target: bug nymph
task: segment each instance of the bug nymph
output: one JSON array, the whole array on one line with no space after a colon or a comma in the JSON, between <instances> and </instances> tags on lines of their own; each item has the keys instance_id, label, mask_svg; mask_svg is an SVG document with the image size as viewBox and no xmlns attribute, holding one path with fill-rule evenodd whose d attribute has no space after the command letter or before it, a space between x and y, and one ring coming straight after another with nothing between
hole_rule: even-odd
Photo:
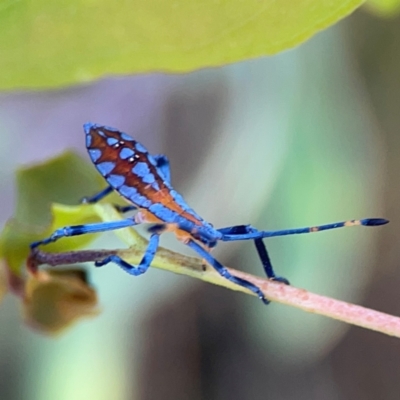
<instances>
[{"instance_id":1,"label":"bug nymph","mask_svg":"<svg viewBox=\"0 0 400 400\"><path fill-rule=\"evenodd\" d=\"M151 155L143 145L124 133L113 128L87 123L84 127L86 138L86 146L91 160L108 185L103 191L89 198L85 198L85 202L94 203L115 191L131 205L123 207L116 206L122 212L137 210L136 216L117 221L65 227L57 230L48 238L31 244L32 249L55 241L63 237L106 231L130 227L143 223L156 224L149 228L150 235L149 244L141 261L138 266L131 265L115 254L108 256L102 260L96 261L95 266L101 266L113 262L130 274L137 276L147 271L156 253L160 235L166 230L173 231L180 240L196 252L221 275L232 282L254 292L265 304L269 303L260 288L250 282L233 275L210 254L209 250L216 246L219 241L253 240L261 262L268 278L288 284L288 280L276 276L263 240L269 237L314 232L354 225L373 226L387 224L388 220L377 218L346 221L312 227L272 231L260 231L250 225L238 225L217 229L203 219L187 204L183 198L171 185L169 163L165 155Z\"/></svg>"}]
</instances>

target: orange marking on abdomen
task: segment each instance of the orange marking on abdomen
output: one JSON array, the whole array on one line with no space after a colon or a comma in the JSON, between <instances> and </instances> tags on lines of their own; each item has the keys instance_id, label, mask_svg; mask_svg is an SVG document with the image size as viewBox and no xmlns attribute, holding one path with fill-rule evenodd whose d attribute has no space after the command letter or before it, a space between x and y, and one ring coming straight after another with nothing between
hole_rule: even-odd
<instances>
[{"instance_id":1,"label":"orange marking on abdomen","mask_svg":"<svg viewBox=\"0 0 400 400\"><path fill-rule=\"evenodd\" d=\"M179 215L196 224L197 225L202 225L202 221L198 220L197 218L183 210L180 205L176 203L176 202L172 197L168 189L159 190L158 192L153 189L144 194L145 196L153 202L161 204L170 210L175 212Z\"/></svg>"},{"instance_id":2,"label":"orange marking on abdomen","mask_svg":"<svg viewBox=\"0 0 400 400\"><path fill-rule=\"evenodd\" d=\"M168 224L161 220L153 214L145 209L140 209L135 218L136 222L141 223L160 223L166 225L166 231L172 232L176 235L177 239L185 244L193 238L191 234L178 228L176 224Z\"/></svg>"},{"instance_id":3,"label":"orange marking on abdomen","mask_svg":"<svg viewBox=\"0 0 400 400\"><path fill-rule=\"evenodd\" d=\"M152 213L145 209L139 209L139 210L135 217L135 221L139 223L157 223L166 224L164 223L166 222L161 220Z\"/></svg>"}]
</instances>

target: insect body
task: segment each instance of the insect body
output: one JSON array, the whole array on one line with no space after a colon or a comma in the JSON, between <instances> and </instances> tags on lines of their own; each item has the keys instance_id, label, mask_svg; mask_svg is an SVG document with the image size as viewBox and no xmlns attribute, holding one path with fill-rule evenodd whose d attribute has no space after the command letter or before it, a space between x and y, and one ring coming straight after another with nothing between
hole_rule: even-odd
<instances>
[{"instance_id":1,"label":"insect body","mask_svg":"<svg viewBox=\"0 0 400 400\"><path fill-rule=\"evenodd\" d=\"M86 145L90 158L99 172L105 179L109 186L101 192L85 200L89 202L96 202L113 191L117 192L133 205L120 208L122 212L137 209L135 216L118 221L65 227L56 231L48 238L31 244L31 248L57 240L62 237L112 230L144 223L155 224L148 229L151 234L147 249L139 265L134 267L116 255L111 255L95 263L97 267L113 262L132 275L142 275L149 267L157 250L160 234L166 231L173 231L178 239L193 249L225 278L254 292L263 302L268 303L261 290L253 284L232 274L210 254L210 250L220 241L253 240L263 266L268 278L288 284L286 279L275 276L263 239L268 237L313 232L355 225L374 226L388 223L383 219L372 219L354 220L312 227L275 231L259 231L248 224L216 229L197 214L171 186L168 159L162 155L151 155L144 146L126 134L112 128L86 123L84 127L86 138Z\"/></svg>"},{"instance_id":2,"label":"insect body","mask_svg":"<svg viewBox=\"0 0 400 400\"><path fill-rule=\"evenodd\" d=\"M87 137L87 146L91 160L113 190L115 190L127 200L135 205L139 210L135 217L136 223L157 223L166 224L165 229L173 230L178 233L179 238L185 242L189 241L191 236L194 237L208 247L213 247L222 235L186 204L181 195L174 190L169 182L168 176L158 165L160 158L164 163L164 171L168 165L165 156L153 156L140 144L125 134L109 128L85 125Z\"/></svg>"}]
</instances>

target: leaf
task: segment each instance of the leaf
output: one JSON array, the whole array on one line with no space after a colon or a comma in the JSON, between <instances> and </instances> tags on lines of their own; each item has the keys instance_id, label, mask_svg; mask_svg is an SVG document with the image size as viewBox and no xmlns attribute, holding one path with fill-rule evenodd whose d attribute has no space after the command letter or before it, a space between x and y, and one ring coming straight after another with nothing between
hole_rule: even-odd
<instances>
[{"instance_id":1,"label":"leaf","mask_svg":"<svg viewBox=\"0 0 400 400\"><path fill-rule=\"evenodd\" d=\"M366 7L373 13L374 13L383 17L393 17L399 14L400 10L400 0L368 0L366 3Z\"/></svg>"},{"instance_id":2,"label":"leaf","mask_svg":"<svg viewBox=\"0 0 400 400\"><path fill-rule=\"evenodd\" d=\"M0 267L5 266L12 280L18 283L18 291L15 287L13 292L23 299L24 316L28 323L43 332L50 333L57 333L71 325L78 319L98 314L96 291L88 284L82 270L67 270L39 271L34 275L28 274L25 281L23 267L30 250L29 243L48 237L55 229L69 225L83 224L100 221L99 211L100 205L79 204L82 197L100 191L102 179L91 165L72 152L67 152L40 165L21 169L17 174L17 205L15 215L6 225L0 236ZM97 235L85 235L58 241L45 247L49 251L65 251L86 246ZM3 283L6 284L7 272L4 281L0 275L0 300L3 293ZM55 201L61 201L67 205L56 204Z\"/></svg>"},{"instance_id":3,"label":"leaf","mask_svg":"<svg viewBox=\"0 0 400 400\"><path fill-rule=\"evenodd\" d=\"M20 222L28 225L47 226L51 220L50 207L51 203L60 203L66 205L76 205L80 203L82 197L100 190L104 182L103 180L90 163L84 160L79 156L71 151L67 151L62 154L47 161L41 164L22 168L17 171L17 205L15 218Z\"/></svg>"},{"instance_id":4,"label":"leaf","mask_svg":"<svg viewBox=\"0 0 400 400\"><path fill-rule=\"evenodd\" d=\"M25 295L23 306L24 317L27 323L42 332L50 334L56 334L67 328L81 318L96 316L100 312L97 308L97 296L95 290L89 286L86 280L86 276L83 271L75 269L65 270L39 271L37 274L29 276L25 290Z\"/></svg>"},{"instance_id":5,"label":"leaf","mask_svg":"<svg viewBox=\"0 0 400 400\"><path fill-rule=\"evenodd\" d=\"M47 237L57 228L73 224L81 224L99 221L98 211L94 205L80 205L73 207L66 205L50 205L54 202L61 202L65 204L79 204L81 198L100 190L102 179L91 165L72 152L66 152L60 156L50 160L43 164L21 169L17 174L17 204L15 216L7 223L0 236L0 258L3 258L10 270L16 275L20 275L23 264L29 253L29 243ZM93 239L96 235L86 235L82 238L73 238L46 246L49 251L61 251L84 246Z\"/></svg>"},{"instance_id":6,"label":"leaf","mask_svg":"<svg viewBox=\"0 0 400 400\"><path fill-rule=\"evenodd\" d=\"M361 0L299 0L295 1L253 0L214 1L176 0L172 2L157 0L119 2L101 1L92 2L72 0L68 2L54 2L47 0L26 2L9 0L0 6L0 71L0 89L52 87L91 81L107 74L124 74L154 71L185 72L206 67L217 66L279 52L297 45L346 16L364 2Z\"/></svg>"}]
</instances>

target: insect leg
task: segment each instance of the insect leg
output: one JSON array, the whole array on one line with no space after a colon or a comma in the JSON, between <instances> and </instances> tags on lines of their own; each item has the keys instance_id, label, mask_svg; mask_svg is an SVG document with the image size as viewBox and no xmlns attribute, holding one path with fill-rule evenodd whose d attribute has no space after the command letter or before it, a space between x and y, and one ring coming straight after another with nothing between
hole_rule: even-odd
<instances>
[{"instance_id":1,"label":"insect leg","mask_svg":"<svg viewBox=\"0 0 400 400\"><path fill-rule=\"evenodd\" d=\"M263 266L264 270L266 274L269 279L289 285L290 284L288 280L286 278L279 276L276 275L273 269L268 252L267 251L265 244L262 239L255 239L254 243Z\"/></svg>"},{"instance_id":2,"label":"insect leg","mask_svg":"<svg viewBox=\"0 0 400 400\"><path fill-rule=\"evenodd\" d=\"M129 218L124 220L98 223L86 224L84 225L68 226L58 229L49 237L40 241L33 242L30 246L32 250L40 245L48 244L55 241L63 237L73 236L106 231L118 229L133 226L137 224L133 219Z\"/></svg>"},{"instance_id":3,"label":"insect leg","mask_svg":"<svg viewBox=\"0 0 400 400\"><path fill-rule=\"evenodd\" d=\"M248 289L254 293L266 304L270 303L265 297L263 293L260 288L248 281L238 277L233 276L224 266L220 263L208 252L198 244L192 240L191 240L186 244L194 250L204 259L222 276L230 281L247 289Z\"/></svg>"},{"instance_id":4,"label":"insect leg","mask_svg":"<svg viewBox=\"0 0 400 400\"><path fill-rule=\"evenodd\" d=\"M269 279L284 283L289 284L288 280L282 277L277 276L274 271L270 259L268 252L266 248L265 244L262 239L255 239L254 242L261 262L263 266L264 270L266 274ZM224 234L229 234L233 235L251 233L257 232L257 229L249 225L240 225L219 229L217 230Z\"/></svg>"},{"instance_id":5,"label":"insect leg","mask_svg":"<svg viewBox=\"0 0 400 400\"><path fill-rule=\"evenodd\" d=\"M152 156L156 159L157 163L157 167L161 172L163 176L168 183L171 183L170 175L170 165L169 160L165 155L161 154L159 155Z\"/></svg>"},{"instance_id":6,"label":"insect leg","mask_svg":"<svg viewBox=\"0 0 400 400\"><path fill-rule=\"evenodd\" d=\"M136 210L137 208L137 207L133 205L123 206L118 205L114 205L114 206L120 213L124 213Z\"/></svg>"},{"instance_id":7,"label":"insect leg","mask_svg":"<svg viewBox=\"0 0 400 400\"><path fill-rule=\"evenodd\" d=\"M245 234L250 232L254 230L256 228L251 227L251 225L235 225L237 226L233 226L217 229L220 233L229 235L230 234Z\"/></svg>"},{"instance_id":8,"label":"insect leg","mask_svg":"<svg viewBox=\"0 0 400 400\"><path fill-rule=\"evenodd\" d=\"M81 201L83 203L95 203L99 201L103 198L109 194L113 191L113 187L109 186L107 187L98 193L92 196L88 197L84 197Z\"/></svg>"},{"instance_id":9,"label":"insect leg","mask_svg":"<svg viewBox=\"0 0 400 400\"><path fill-rule=\"evenodd\" d=\"M322 225L311 227L288 229L284 230L270 231L260 231L256 230L252 232L241 234L237 234L225 233L224 229L220 230L223 235L221 240L225 241L229 241L248 240L271 237L317 232L325 230L329 230L343 227L356 226L377 226L385 224L389 222L388 220L379 218L368 218L370 219L352 220ZM232 229L236 227L231 227Z\"/></svg>"},{"instance_id":10,"label":"insect leg","mask_svg":"<svg viewBox=\"0 0 400 400\"><path fill-rule=\"evenodd\" d=\"M146 272L154 258L159 242L159 233L154 233L150 238L148 246L144 255L141 261L138 266L134 266L128 263L122 259L117 255L111 255L107 257L100 261L96 261L95 264L96 267L100 267L112 262L116 264L122 268L126 272L132 275L137 276L142 274Z\"/></svg>"},{"instance_id":11,"label":"insect leg","mask_svg":"<svg viewBox=\"0 0 400 400\"><path fill-rule=\"evenodd\" d=\"M99 201L109 194L114 190L111 186L109 186L105 188L105 189L98 193L90 197L84 197L81 201L81 203L86 203L90 204L95 203ZM124 213L138 209L137 208L137 207L133 205L123 206L118 205L114 205L114 206L120 213Z\"/></svg>"}]
</instances>

